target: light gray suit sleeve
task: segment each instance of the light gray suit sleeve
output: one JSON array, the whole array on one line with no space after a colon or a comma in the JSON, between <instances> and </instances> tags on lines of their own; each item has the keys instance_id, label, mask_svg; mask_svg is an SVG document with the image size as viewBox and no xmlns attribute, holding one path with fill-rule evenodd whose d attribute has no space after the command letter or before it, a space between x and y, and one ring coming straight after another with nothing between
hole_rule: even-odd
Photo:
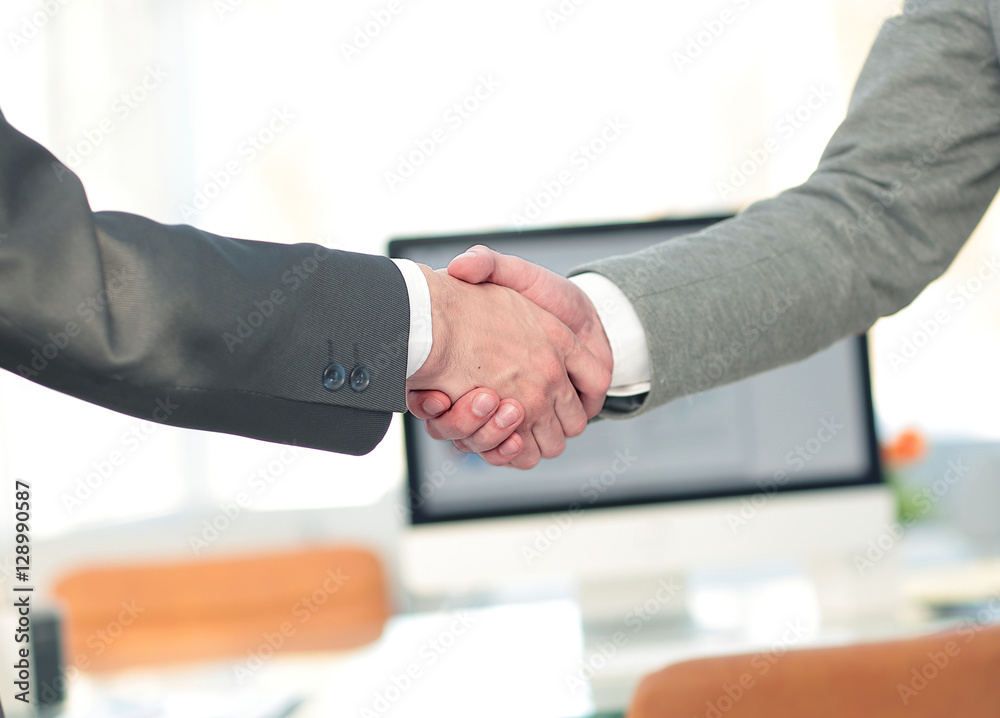
<instances>
[{"instance_id":1,"label":"light gray suit sleeve","mask_svg":"<svg viewBox=\"0 0 1000 718\"><path fill-rule=\"evenodd\" d=\"M984 213L1000 186L1000 82L993 22L999 14L995 0L924 0L884 25L861 74L845 120L829 144L815 173L801 186L754 205L735 218L691 236L674 239L643 252L601 261L575 270L599 272L618 284L634 305L645 327L651 362L651 391L639 411L805 357L844 337L865 331L878 318L898 311L947 268Z\"/></svg>"}]
</instances>

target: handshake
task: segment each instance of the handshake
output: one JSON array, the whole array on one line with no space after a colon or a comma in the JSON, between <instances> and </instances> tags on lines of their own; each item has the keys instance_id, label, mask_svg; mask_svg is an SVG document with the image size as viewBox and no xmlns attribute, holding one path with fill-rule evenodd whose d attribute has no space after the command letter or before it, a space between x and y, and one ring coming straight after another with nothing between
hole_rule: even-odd
<instances>
[{"instance_id":1,"label":"handshake","mask_svg":"<svg viewBox=\"0 0 1000 718\"><path fill-rule=\"evenodd\" d=\"M458 449L477 453L491 465L530 469L542 459L558 456L565 448L566 438L582 434L588 420L599 413L610 385L613 365L612 352L597 312L587 295L568 279L525 260L478 246L453 259L446 270L434 271L421 265L430 289L433 344L425 363L407 380L407 406L416 417L425 420L428 433L436 439L452 440Z\"/></svg>"}]
</instances>

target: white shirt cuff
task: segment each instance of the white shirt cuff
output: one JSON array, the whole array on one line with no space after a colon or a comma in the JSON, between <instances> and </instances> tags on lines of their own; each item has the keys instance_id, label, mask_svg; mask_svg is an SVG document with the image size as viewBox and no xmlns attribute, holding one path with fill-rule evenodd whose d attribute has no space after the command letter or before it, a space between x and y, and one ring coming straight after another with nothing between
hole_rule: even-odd
<instances>
[{"instance_id":1,"label":"white shirt cuff","mask_svg":"<svg viewBox=\"0 0 1000 718\"><path fill-rule=\"evenodd\" d=\"M651 384L651 376L648 346L643 326L632 304L618 286L600 274L591 272L579 274L570 278L591 300L602 323L612 351L613 359L612 383L608 396L629 396L649 392Z\"/></svg>"},{"instance_id":2,"label":"white shirt cuff","mask_svg":"<svg viewBox=\"0 0 1000 718\"><path fill-rule=\"evenodd\" d=\"M406 377L408 378L422 367L430 353L433 340L431 317L431 300L427 281L417 264L410 260L394 258L392 260L400 270L405 282L409 298L410 331L409 336Z\"/></svg>"}]
</instances>

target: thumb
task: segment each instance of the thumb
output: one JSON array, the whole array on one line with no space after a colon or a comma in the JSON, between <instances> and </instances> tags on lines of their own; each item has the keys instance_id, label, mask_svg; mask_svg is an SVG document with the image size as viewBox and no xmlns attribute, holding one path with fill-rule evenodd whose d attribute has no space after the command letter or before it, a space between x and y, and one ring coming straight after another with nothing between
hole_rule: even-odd
<instances>
[{"instance_id":1,"label":"thumb","mask_svg":"<svg viewBox=\"0 0 1000 718\"><path fill-rule=\"evenodd\" d=\"M566 279L538 265L516 256L502 254L482 245L476 245L452 260L448 267L448 273L453 277L471 283L490 282L516 291L543 308L559 316L556 311L561 295L554 292L559 284Z\"/></svg>"},{"instance_id":2,"label":"thumb","mask_svg":"<svg viewBox=\"0 0 1000 718\"><path fill-rule=\"evenodd\" d=\"M407 390L406 401L409 411L420 420L426 420L438 416L451 407L452 402L448 396L442 392L433 390Z\"/></svg>"},{"instance_id":3,"label":"thumb","mask_svg":"<svg viewBox=\"0 0 1000 718\"><path fill-rule=\"evenodd\" d=\"M515 291L554 316L580 336L587 348L610 369L613 365L613 355L602 323L591 301L583 291L568 279L548 269L516 256L502 254L482 245L476 245L452 260L447 271L453 277L469 283L489 282Z\"/></svg>"},{"instance_id":4,"label":"thumb","mask_svg":"<svg viewBox=\"0 0 1000 718\"><path fill-rule=\"evenodd\" d=\"M482 245L477 245L451 260L448 266L448 273L453 277L469 283L476 284L488 281L495 270L497 253Z\"/></svg>"}]
</instances>

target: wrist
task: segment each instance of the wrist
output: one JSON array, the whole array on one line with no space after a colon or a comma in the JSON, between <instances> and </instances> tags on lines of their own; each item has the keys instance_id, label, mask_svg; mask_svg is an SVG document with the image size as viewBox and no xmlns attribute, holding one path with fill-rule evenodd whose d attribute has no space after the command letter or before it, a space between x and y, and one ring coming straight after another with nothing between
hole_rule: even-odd
<instances>
[{"instance_id":1,"label":"wrist","mask_svg":"<svg viewBox=\"0 0 1000 718\"><path fill-rule=\"evenodd\" d=\"M613 350L604 325L603 318L592 299L586 292L582 292L586 304L589 309L588 320L581 333L581 338L591 350L605 365L609 371L613 371L614 363Z\"/></svg>"},{"instance_id":2,"label":"wrist","mask_svg":"<svg viewBox=\"0 0 1000 718\"><path fill-rule=\"evenodd\" d=\"M612 385L609 395L629 395L649 391L650 365L648 345L643 325L632 303L620 288L604 276L589 271L569 278L590 301L596 316L594 321L599 324L602 337L607 343L611 358Z\"/></svg>"},{"instance_id":3,"label":"wrist","mask_svg":"<svg viewBox=\"0 0 1000 718\"><path fill-rule=\"evenodd\" d=\"M447 355L451 334L451 290L443 276L426 265L418 265L426 280L430 297L432 339L430 351L421 368L409 378L418 381L432 377L440 376L447 366Z\"/></svg>"},{"instance_id":4,"label":"wrist","mask_svg":"<svg viewBox=\"0 0 1000 718\"><path fill-rule=\"evenodd\" d=\"M407 352L406 377L410 377L422 367L431 349L433 341L432 332L432 322L430 296L427 281L418 264L408 259L390 258L404 278L409 302L409 332Z\"/></svg>"}]
</instances>

